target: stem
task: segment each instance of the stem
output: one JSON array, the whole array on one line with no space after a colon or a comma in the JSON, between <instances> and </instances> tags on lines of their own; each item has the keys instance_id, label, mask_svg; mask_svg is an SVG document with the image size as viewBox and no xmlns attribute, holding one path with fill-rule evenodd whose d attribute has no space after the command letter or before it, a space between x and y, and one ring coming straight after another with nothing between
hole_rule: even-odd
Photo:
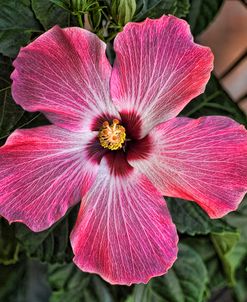
<instances>
[{"instance_id":1,"label":"stem","mask_svg":"<svg viewBox=\"0 0 247 302\"><path fill-rule=\"evenodd\" d=\"M80 27L83 28L84 27L83 24L82 18L81 14L78 13L77 16L78 22Z\"/></svg>"},{"instance_id":2,"label":"stem","mask_svg":"<svg viewBox=\"0 0 247 302\"><path fill-rule=\"evenodd\" d=\"M221 92L219 91L217 91L215 92L205 99L206 102L208 102L212 100L217 96L221 94Z\"/></svg>"},{"instance_id":3,"label":"stem","mask_svg":"<svg viewBox=\"0 0 247 302\"><path fill-rule=\"evenodd\" d=\"M234 113L235 111L228 108L219 104L214 103L208 104L207 104L204 106L218 109L222 109L220 110L226 111L230 113Z\"/></svg>"},{"instance_id":4,"label":"stem","mask_svg":"<svg viewBox=\"0 0 247 302\"><path fill-rule=\"evenodd\" d=\"M107 21L110 21L109 17L107 15L102 8L101 10L100 10L102 14L103 14Z\"/></svg>"},{"instance_id":5,"label":"stem","mask_svg":"<svg viewBox=\"0 0 247 302\"><path fill-rule=\"evenodd\" d=\"M42 114L40 113L37 114L37 115L27 122L21 125L19 128L22 128L26 126L32 122Z\"/></svg>"},{"instance_id":6,"label":"stem","mask_svg":"<svg viewBox=\"0 0 247 302\"><path fill-rule=\"evenodd\" d=\"M219 90L218 92L217 90L216 92L212 94L199 104L187 113L186 116L190 116L191 115L203 107L210 101L214 99L214 98L220 94Z\"/></svg>"},{"instance_id":7,"label":"stem","mask_svg":"<svg viewBox=\"0 0 247 302\"><path fill-rule=\"evenodd\" d=\"M195 107L186 114L186 116L190 116L191 115L200 109L204 106L206 106L204 105L208 102L204 101L202 102Z\"/></svg>"},{"instance_id":8,"label":"stem","mask_svg":"<svg viewBox=\"0 0 247 302\"><path fill-rule=\"evenodd\" d=\"M11 83L5 79L1 77L0 76L0 80L6 82L7 84Z\"/></svg>"},{"instance_id":9,"label":"stem","mask_svg":"<svg viewBox=\"0 0 247 302\"><path fill-rule=\"evenodd\" d=\"M11 86L7 86L7 87L0 89L0 92L7 90L10 88L11 88Z\"/></svg>"}]
</instances>

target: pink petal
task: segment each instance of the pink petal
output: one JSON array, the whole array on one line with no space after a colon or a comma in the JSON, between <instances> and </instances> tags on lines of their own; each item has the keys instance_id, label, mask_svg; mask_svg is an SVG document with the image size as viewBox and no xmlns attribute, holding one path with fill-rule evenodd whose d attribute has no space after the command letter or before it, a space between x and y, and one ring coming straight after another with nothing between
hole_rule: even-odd
<instances>
[{"instance_id":1,"label":"pink petal","mask_svg":"<svg viewBox=\"0 0 247 302\"><path fill-rule=\"evenodd\" d=\"M132 147L128 155L128 159L131 165L139 169L140 172L146 175L159 190L163 194L167 196L178 197L195 201L208 213L211 218L219 218L236 209L243 198L247 188L247 132L243 126L226 117L215 116L213 117L203 117L195 120L187 118L175 118L159 125L152 130L149 135L138 145ZM145 153L141 152L144 148Z\"/></svg>"},{"instance_id":2,"label":"pink petal","mask_svg":"<svg viewBox=\"0 0 247 302\"><path fill-rule=\"evenodd\" d=\"M156 20L147 19L141 23L129 23L125 26L123 31L116 38L114 44L114 48L116 52L116 58L111 79L111 93L113 100L120 112L127 120L131 119L131 123L136 137L143 137L156 125L176 116L185 106L192 99L203 92L213 66L213 56L209 48L197 45L193 41L189 26L185 21L172 16L164 16Z\"/></svg>"},{"instance_id":3,"label":"pink petal","mask_svg":"<svg viewBox=\"0 0 247 302\"><path fill-rule=\"evenodd\" d=\"M42 35L26 47L22 48L17 58L14 62L15 70L12 75L13 83L13 96L17 104L21 105L26 111L42 111L53 123L66 129L75 130L88 129L92 127L93 119L103 115L113 115L117 118L118 114L110 99L109 92L109 80L111 73L111 67L105 55L105 43L100 40L95 34L80 28L74 28L60 29L57 25L50 30Z\"/></svg>"},{"instance_id":4,"label":"pink petal","mask_svg":"<svg viewBox=\"0 0 247 302\"><path fill-rule=\"evenodd\" d=\"M129 285L133 283L147 283L152 277L165 274L175 261L177 253L177 234L163 198L152 185L145 176L141 175L127 164L126 160L116 154L116 158L109 157L102 160L101 168L93 187L83 199L76 225L71 235L71 242L75 256L74 261L77 266L84 271L98 274L112 284L120 284Z\"/></svg>"},{"instance_id":5,"label":"pink petal","mask_svg":"<svg viewBox=\"0 0 247 302\"><path fill-rule=\"evenodd\" d=\"M5 145L0 148L0 215L5 217L10 222L18 221L25 223L28 227L34 231L40 231L46 229L63 216L69 207L77 203L83 194L88 190L96 176L98 164L90 155L90 143L96 135L92 132L75 133L53 126L45 126L33 129L17 130L9 137Z\"/></svg>"}]
</instances>

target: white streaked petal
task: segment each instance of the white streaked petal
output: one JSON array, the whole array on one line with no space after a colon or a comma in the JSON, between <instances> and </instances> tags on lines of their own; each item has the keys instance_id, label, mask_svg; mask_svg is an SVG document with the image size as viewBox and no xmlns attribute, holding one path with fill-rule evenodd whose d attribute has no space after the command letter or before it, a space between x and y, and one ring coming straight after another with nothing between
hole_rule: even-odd
<instances>
[{"instance_id":1,"label":"white streaked petal","mask_svg":"<svg viewBox=\"0 0 247 302\"><path fill-rule=\"evenodd\" d=\"M133 283L147 282L152 277L165 274L176 259L177 251L177 236L175 227L171 220L165 201L145 176L141 175L127 164L126 160L120 155L115 157L111 154L103 159L96 181L88 193L83 198L76 225L71 235L71 242L75 256L73 261L84 271L96 273L112 284L122 284L129 285Z\"/></svg>"}]
</instances>

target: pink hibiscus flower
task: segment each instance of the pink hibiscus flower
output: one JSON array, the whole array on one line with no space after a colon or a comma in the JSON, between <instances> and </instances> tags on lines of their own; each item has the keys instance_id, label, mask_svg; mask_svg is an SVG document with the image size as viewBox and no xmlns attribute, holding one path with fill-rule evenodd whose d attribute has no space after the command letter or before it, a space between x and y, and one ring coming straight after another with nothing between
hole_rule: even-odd
<instances>
[{"instance_id":1,"label":"pink hibiscus flower","mask_svg":"<svg viewBox=\"0 0 247 302\"><path fill-rule=\"evenodd\" d=\"M113 284L146 283L152 277L166 273L176 259L178 237L162 195L194 200L213 218L218 218L237 208L246 191L247 185L247 133L243 126L228 118L218 116L195 119L176 117L189 101L203 92L213 66L213 57L210 49L194 44L187 22L172 16L164 16L157 20L148 19L142 23L128 23L116 38L114 45L116 59L112 68L105 55L105 44L93 34L80 28L53 28L22 49L14 63L15 69L12 75L13 83L13 97L26 111L42 111L54 125L15 131L0 150L0 214L11 222L16 221L23 222L33 231L45 230L65 215L68 208L74 205L82 198L80 211L71 238L75 264L84 271L100 274L104 279Z\"/></svg>"}]
</instances>

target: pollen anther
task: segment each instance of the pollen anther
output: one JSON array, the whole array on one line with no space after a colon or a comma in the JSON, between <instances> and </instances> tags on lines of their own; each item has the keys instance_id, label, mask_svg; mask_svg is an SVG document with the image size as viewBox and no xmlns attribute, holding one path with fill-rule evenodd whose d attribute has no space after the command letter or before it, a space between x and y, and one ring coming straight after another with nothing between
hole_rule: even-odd
<instances>
[{"instance_id":1,"label":"pollen anther","mask_svg":"<svg viewBox=\"0 0 247 302\"><path fill-rule=\"evenodd\" d=\"M102 127L98 135L101 146L108 149L112 150L116 150L121 149L125 140L126 137L125 128L121 125L118 124L120 123L118 119L113 119L112 123L110 126L108 121L105 121L102 125Z\"/></svg>"}]
</instances>

